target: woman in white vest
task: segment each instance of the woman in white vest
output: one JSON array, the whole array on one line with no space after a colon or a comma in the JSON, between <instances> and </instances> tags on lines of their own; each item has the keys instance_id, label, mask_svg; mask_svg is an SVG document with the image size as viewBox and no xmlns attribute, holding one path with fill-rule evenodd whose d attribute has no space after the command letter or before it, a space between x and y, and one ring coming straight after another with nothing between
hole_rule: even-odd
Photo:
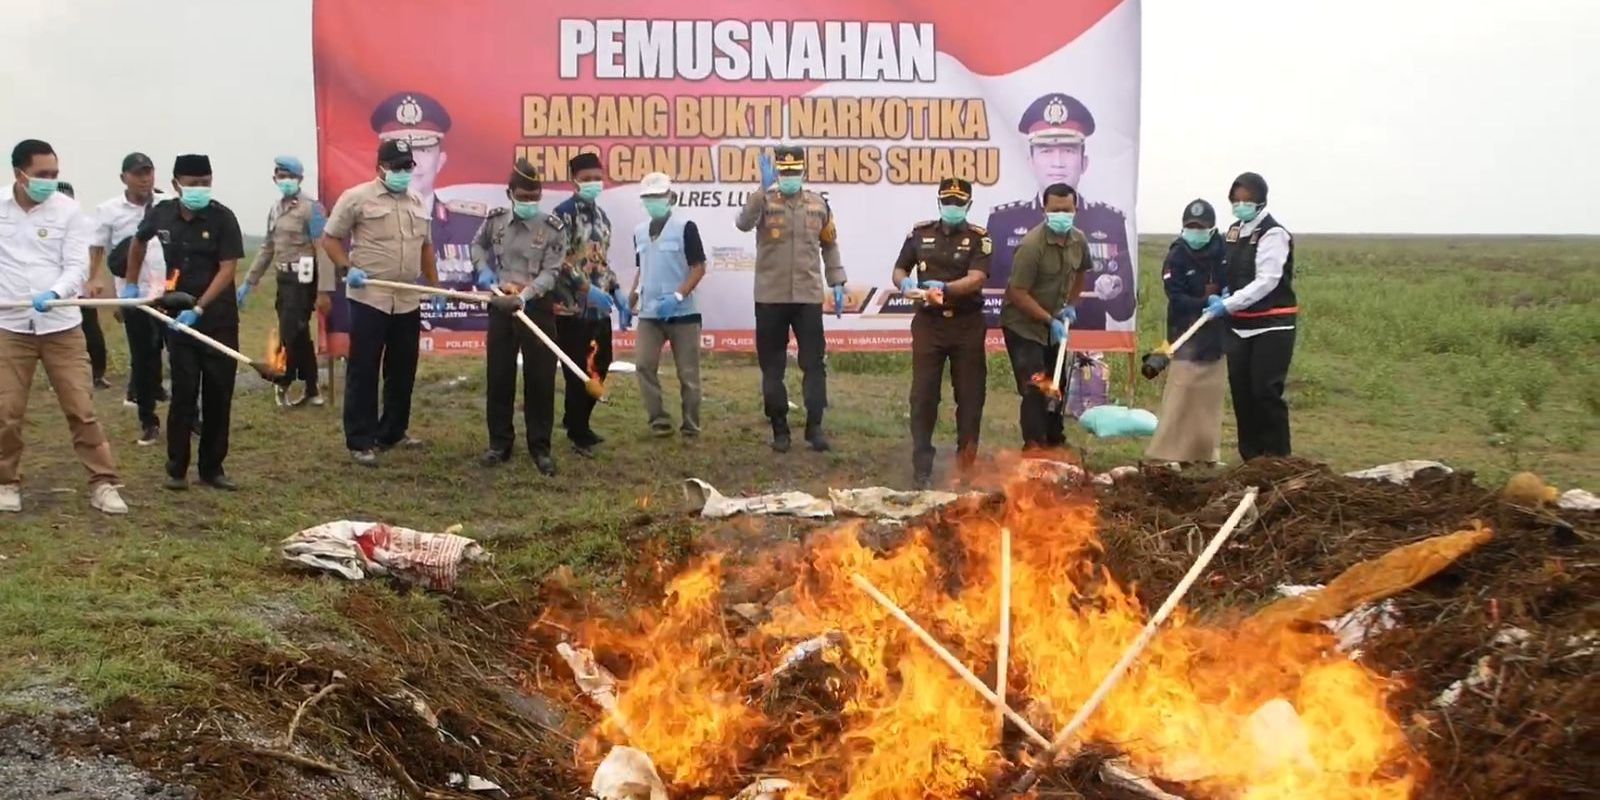
<instances>
[{"instance_id":1,"label":"woman in white vest","mask_svg":"<svg viewBox=\"0 0 1600 800\"><path fill-rule=\"evenodd\" d=\"M650 428L656 436L672 436L674 426L671 417L664 409L658 372L663 344L670 343L680 387L683 418L680 431L686 438L699 435L701 394L699 352L702 319L692 294L706 272L706 254L696 224L672 213L676 198L667 174L656 172L644 176L639 194L649 219L634 230L637 270L629 300L639 319L636 346L637 374Z\"/></svg>"}]
</instances>

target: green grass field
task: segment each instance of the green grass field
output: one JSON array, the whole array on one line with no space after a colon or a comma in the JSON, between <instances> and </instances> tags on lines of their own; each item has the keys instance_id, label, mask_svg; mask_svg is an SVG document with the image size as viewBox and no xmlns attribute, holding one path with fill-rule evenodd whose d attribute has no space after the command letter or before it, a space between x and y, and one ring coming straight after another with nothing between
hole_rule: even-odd
<instances>
[{"instance_id":1,"label":"green grass field","mask_svg":"<svg viewBox=\"0 0 1600 800\"><path fill-rule=\"evenodd\" d=\"M464 590L487 604L565 564L592 581L611 581L636 550L638 509L677 508L681 479L700 476L728 493L908 482L907 363L902 357L836 355L831 364L833 454L772 454L766 449L756 370L747 358L720 358L707 368L704 436L696 441L650 439L630 376L615 378L614 402L598 410L596 428L610 438L598 459L587 463L559 449L560 477L542 480L524 453L510 467L488 472L474 464L484 445L481 363L471 359L425 361L412 432L431 443L424 451L392 455L377 472L354 467L346 458L336 408L278 410L258 383L236 395L229 472L243 487L237 494L162 491L163 448L135 448L135 415L120 405L120 389L102 392L99 405L121 463L132 515L110 520L88 509L82 475L51 397L38 381L27 431L25 513L0 519L0 686L69 682L100 703L128 694L163 703L203 693L209 678L182 656L197 644L222 648L245 642L287 647L305 620L337 633L353 630L337 609L355 587L284 567L275 552L277 540L306 526L339 518L374 518L431 531L461 522L498 557L493 575L478 571ZM1496 482L1515 469L1533 469L1561 487L1600 488L1600 239L1456 239L1306 237L1300 244L1298 288L1306 311L1290 387L1297 452L1346 470L1409 457L1440 459ZM984 444L991 449L1017 446L1016 399L1001 356L992 362ZM1166 242L1143 243L1142 341L1158 343L1165 314L1158 269ZM381 591L371 593L429 630L451 625L437 597ZM271 315L270 290L251 298L242 339L252 354L262 349ZM1134 461L1143 444L1083 442L1097 468ZM672 539L693 534L691 518L658 514L650 533ZM1156 408L1159 388L1140 380L1136 404ZM113 383L121 384L125 354L114 349Z\"/></svg>"}]
</instances>

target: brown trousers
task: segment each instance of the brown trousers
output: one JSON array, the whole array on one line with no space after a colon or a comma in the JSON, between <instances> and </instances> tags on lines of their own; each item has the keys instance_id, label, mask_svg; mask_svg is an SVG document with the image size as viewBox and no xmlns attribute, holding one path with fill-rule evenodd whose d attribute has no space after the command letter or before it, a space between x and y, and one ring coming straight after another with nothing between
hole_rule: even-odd
<instances>
[{"instance_id":1,"label":"brown trousers","mask_svg":"<svg viewBox=\"0 0 1600 800\"><path fill-rule=\"evenodd\" d=\"M23 334L0 329L0 486L20 483L20 464L25 445L22 436L28 402L37 364L41 362L70 428L76 454L89 473L91 485L117 483L116 465L106 436L95 415L90 361L82 328L76 328L45 335Z\"/></svg>"}]
</instances>

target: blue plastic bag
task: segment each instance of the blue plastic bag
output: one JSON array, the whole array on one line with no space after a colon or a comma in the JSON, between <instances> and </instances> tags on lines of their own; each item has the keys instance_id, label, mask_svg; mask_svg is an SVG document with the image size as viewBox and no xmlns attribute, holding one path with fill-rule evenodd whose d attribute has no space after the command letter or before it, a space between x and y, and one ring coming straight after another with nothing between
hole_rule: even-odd
<instances>
[{"instance_id":1,"label":"blue plastic bag","mask_svg":"<svg viewBox=\"0 0 1600 800\"><path fill-rule=\"evenodd\" d=\"M1098 438L1149 436L1155 432L1158 420L1154 414L1142 409L1134 409L1113 405L1100 405L1085 411L1079 420L1082 427Z\"/></svg>"}]
</instances>

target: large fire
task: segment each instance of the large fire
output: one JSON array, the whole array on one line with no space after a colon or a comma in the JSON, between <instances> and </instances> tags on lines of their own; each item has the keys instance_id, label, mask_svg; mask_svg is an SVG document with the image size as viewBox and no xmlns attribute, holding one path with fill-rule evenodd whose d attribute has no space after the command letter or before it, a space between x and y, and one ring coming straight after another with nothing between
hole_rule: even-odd
<instances>
[{"instance_id":1,"label":"large fire","mask_svg":"<svg viewBox=\"0 0 1600 800\"><path fill-rule=\"evenodd\" d=\"M278 328L274 325L268 331L265 350L266 354L265 364L275 373L281 374L287 370L287 351L282 343Z\"/></svg>"},{"instance_id":2,"label":"large fire","mask_svg":"<svg viewBox=\"0 0 1600 800\"><path fill-rule=\"evenodd\" d=\"M1010 488L1004 506L967 506L948 513L937 529L917 528L885 553L867 547L858 528L845 526L820 534L792 564L775 557L758 569L734 566L734 558L707 557L672 580L660 607L635 611L627 619L577 624L572 635L620 676L617 709L596 728L582 755L592 765L608 744L627 744L649 754L676 798L726 797L760 776L778 776L796 784L785 798L952 798L996 793L1034 759L1012 725L1002 730L995 710L850 580L855 573L871 581L992 687L1000 626L1001 529L1012 531L1012 631L1006 697L1048 737L1065 724L1144 627L1148 610L1102 565L1092 500L1025 483ZM1329 636L1258 625L1217 626L1196 621L1180 610L1084 728L1081 740L1120 751L1134 771L1181 783L1195 796L1249 800L1409 798L1425 768L1386 709L1386 680L1336 652ZM757 624L724 610L736 594L775 590L792 581ZM814 655L800 668L792 650L807 641Z\"/></svg>"}]
</instances>

